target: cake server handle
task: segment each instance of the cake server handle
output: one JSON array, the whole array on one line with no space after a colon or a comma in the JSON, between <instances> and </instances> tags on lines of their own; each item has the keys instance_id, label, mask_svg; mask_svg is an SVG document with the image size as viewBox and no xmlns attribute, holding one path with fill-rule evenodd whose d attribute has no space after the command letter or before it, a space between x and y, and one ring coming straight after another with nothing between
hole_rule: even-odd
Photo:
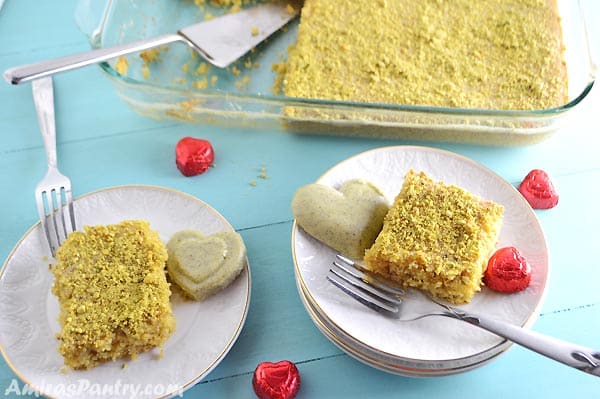
<instances>
[{"instance_id":1,"label":"cake server handle","mask_svg":"<svg viewBox=\"0 0 600 399\"><path fill-rule=\"evenodd\" d=\"M527 329L504 322L474 314L447 305L439 304L446 309L443 315L453 318L461 320L488 331L556 361L557 361L589 374L600 377L600 351L595 350L552 337Z\"/></svg>"},{"instance_id":2,"label":"cake server handle","mask_svg":"<svg viewBox=\"0 0 600 399\"><path fill-rule=\"evenodd\" d=\"M32 64L11 68L5 71L4 77L7 82L16 85L32 80L96 63L105 61L132 53L146 50L178 41L188 42L184 37L178 34L166 34L149 39L141 40L129 43L89 51Z\"/></svg>"}]
</instances>

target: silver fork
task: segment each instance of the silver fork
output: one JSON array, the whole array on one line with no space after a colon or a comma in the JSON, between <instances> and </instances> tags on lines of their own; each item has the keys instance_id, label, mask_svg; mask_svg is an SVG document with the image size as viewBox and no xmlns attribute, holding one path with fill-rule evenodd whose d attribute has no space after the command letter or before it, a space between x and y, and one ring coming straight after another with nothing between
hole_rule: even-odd
<instances>
[{"instance_id":1,"label":"silver fork","mask_svg":"<svg viewBox=\"0 0 600 399\"><path fill-rule=\"evenodd\" d=\"M469 323L552 359L595 376L600 376L600 352L548 336L517 326L480 315L471 313L429 298L432 302L436 304L439 310L418 315L409 319L401 319L403 298L407 292L387 284L379 279L374 277L353 261L341 255L337 255L338 261L333 261L333 266L326 277L328 281L359 302L387 317L395 318L404 321L413 321L427 317L436 316L448 317Z\"/></svg>"},{"instance_id":2,"label":"silver fork","mask_svg":"<svg viewBox=\"0 0 600 399\"><path fill-rule=\"evenodd\" d=\"M36 186L35 194L39 216L52 256L55 256L57 249L66 238L69 233L76 230L76 225L72 198L71 185L70 179L60 173L57 166L56 139L54 108L53 82L51 76L32 81L32 90L39 123L46 152L48 169L45 176Z\"/></svg>"}]
</instances>

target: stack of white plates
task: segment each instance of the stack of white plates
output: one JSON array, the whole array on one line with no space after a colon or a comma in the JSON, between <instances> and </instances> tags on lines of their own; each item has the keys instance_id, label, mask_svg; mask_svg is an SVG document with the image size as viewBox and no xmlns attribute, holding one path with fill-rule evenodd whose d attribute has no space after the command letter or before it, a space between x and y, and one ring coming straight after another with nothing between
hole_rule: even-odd
<instances>
[{"instance_id":1,"label":"stack of white plates","mask_svg":"<svg viewBox=\"0 0 600 399\"><path fill-rule=\"evenodd\" d=\"M494 359L509 348L511 343L504 339L461 321L444 317L429 317L415 321L405 321L387 318L355 301L326 280L326 275L335 256L333 250L310 236L294 223L292 235L292 247L298 291L308 313L320 331L342 350L357 359L373 367L397 374L409 376L438 376L467 371ZM425 147L400 146L381 148L363 153L342 162L328 171L317 182L334 187L350 179L364 179L378 186L391 201L400 190L404 175L410 169L424 172L434 179L457 185L481 197L501 204L506 208L498 247L515 246L525 257L532 266L532 281L527 290L514 294L498 294L484 287L469 304L459 307L472 313L481 314L527 328L534 322L543 299L548 275L548 260L545 238L534 212L516 189L496 174L471 160L449 152ZM419 313L436 310L436 305L421 295L408 295L402 306L403 318L410 318Z\"/></svg>"}]
</instances>

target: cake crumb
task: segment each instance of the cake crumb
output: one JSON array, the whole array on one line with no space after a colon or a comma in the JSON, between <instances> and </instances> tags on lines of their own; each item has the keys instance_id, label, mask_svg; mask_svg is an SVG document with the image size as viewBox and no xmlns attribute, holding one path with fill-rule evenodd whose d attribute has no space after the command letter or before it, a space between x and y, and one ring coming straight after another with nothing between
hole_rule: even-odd
<instances>
[{"instance_id":1,"label":"cake crumb","mask_svg":"<svg viewBox=\"0 0 600 399\"><path fill-rule=\"evenodd\" d=\"M193 111L194 107L200 103L200 100L194 99L188 99L190 100L183 101L179 103L180 106L184 111L189 112Z\"/></svg>"},{"instance_id":2,"label":"cake crumb","mask_svg":"<svg viewBox=\"0 0 600 399\"><path fill-rule=\"evenodd\" d=\"M208 80L207 78L203 78L203 79L193 82L193 84L192 84L195 88L202 89L206 89L208 86Z\"/></svg>"},{"instance_id":3,"label":"cake crumb","mask_svg":"<svg viewBox=\"0 0 600 399\"><path fill-rule=\"evenodd\" d=\"M163 49L159 48L154 48L147 50L143 51L139 54L142 59L146 65L158 60L160 54Z\"/></svg>"},{"instance_id":4,"label":"cake crumb","mask_svg":"<svg viewBox=\"0 0 600 399\"><path fill-rule=\"evenodd\" d=\"M284 90L282 89L285 75L286 68L286 64L283 62L278 62L271 65L271 70L275 73L275 77L272 89L274 95L278 95Z\"/></svg>"},{"instance_id":5,"label":"cake crumb","mask_svg":"<svg viewBox=\"0 0 600 399\"><path fill-rule=\"evenodd\" d=\"M269 177L266 173L266 167L262 166L260 169L260 174L257 176L261 179L265 180L269 178Z\"/></svg>"},{"instance_id":6,"label":"cake crumb","mask_svg":"<svg viewBox=\"0 0 600 399\"><path fill-rule=\"evenodd\" d=\"M122 56L120 56L117 60L115 66L115 70L120 74L124 76L127 74L129 63L126 57Z\"/></svg>"},{"instance_id":7,"label":"cake crumb","mask_svg":"<svg viewBox=\"0 0 600 399\"><path fill-rule=\"evenodd\" d=\"M208 63L202 61L196 69L195 73L199 75L206 75L210 71L210 67Z\"/></svg>"},{"instance_id":8,"label":"cake crumb","mask_svg":"<svg viewBox=\"0 0 600 399\"><path fill-rule=\"evenodd\" d=\"M181 120L188 121L193 121L192 114L195 106L199 104L202 101L199 99L188 99L190 100L182 101L176 104L180 109L176 109L172 108L166 110L165 113L167 115Z\"/></svg>"}]
</instances>

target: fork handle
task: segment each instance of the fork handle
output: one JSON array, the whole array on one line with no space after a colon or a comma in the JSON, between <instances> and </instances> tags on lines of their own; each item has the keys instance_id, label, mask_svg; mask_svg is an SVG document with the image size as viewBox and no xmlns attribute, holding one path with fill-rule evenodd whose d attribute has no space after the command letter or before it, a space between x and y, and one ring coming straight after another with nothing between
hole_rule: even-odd
<instances>
[{"instance_id":1,"label":"fork handle","mask_svg":"<svg viewBox=\"0 0 600 399\"><path fill-rule=\"evenodd\" d=\"M600 352L586 347L581 346L514 325L478 315L471 314L455 308L450 308L452 309L444 314L444 315L464 321L493 333L540 354L584 372L600 377Z\"/></svg>"},{"instance_id":2,"label":"fork handle","mask_svg":"<svg viewBox=\"0 0 600 399\"><path fill-rule=\"evenodd\" d=\"M38 120L47 156L48 167L57 167L56 137L53 84L51 76L32 81L32 89L34 102L37 112Z\"/></svg>"},{"instance_id":3,"label":"fork handle","mask_svg":"<svg viewBox=\"0 0 600 399\"><path fill-rule=\"evenodd\" d=\"M6 81L15 85L57 73L74 69L100 62L109 60L124 55L145 50L178 41L187 41L184 37L178 34L167 34L148 39L142 40L115 46L93 50L32 64L11 68L4 72L4 77Z\"/></svg>"}]
</instances>

